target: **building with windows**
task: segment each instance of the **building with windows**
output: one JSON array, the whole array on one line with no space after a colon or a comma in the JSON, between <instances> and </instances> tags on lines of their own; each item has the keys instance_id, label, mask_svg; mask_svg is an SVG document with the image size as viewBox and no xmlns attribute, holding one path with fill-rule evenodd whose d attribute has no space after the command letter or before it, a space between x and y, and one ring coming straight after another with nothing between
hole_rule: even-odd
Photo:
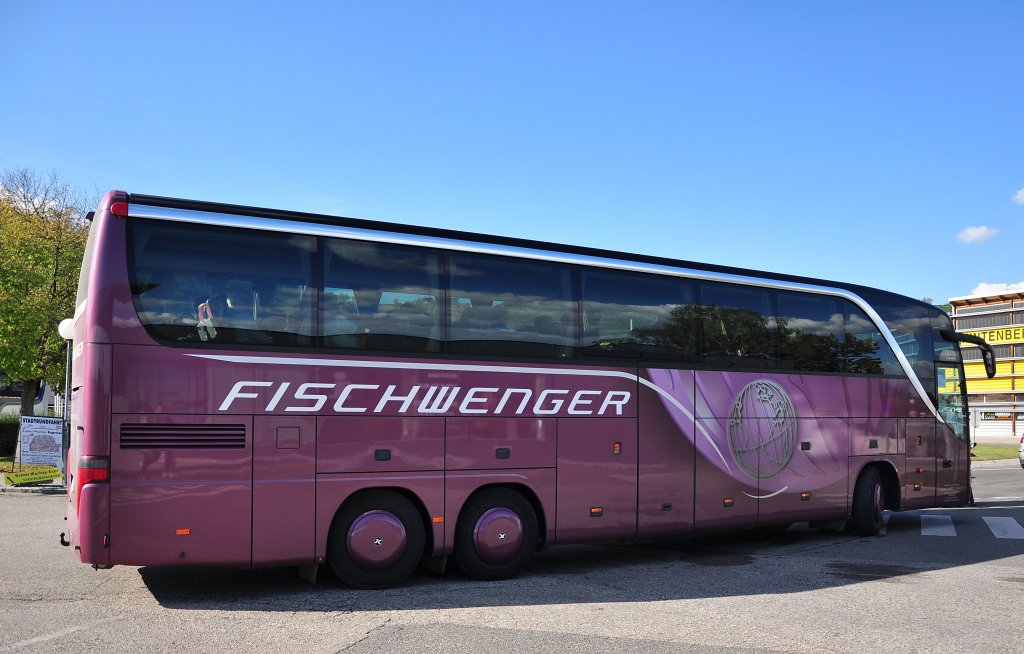
<instances>
[{"instance_id":1,"label":"building with windows","mask_svg":"<svg viewBox=\"0 0 1024 654\"><path fill-rule=\"evenodd\" d=\"M978 295L950 298L951 314L954 326L958 331L981 337L993 346L996 355L997 373L991 380L986 377L979 347L962 345L973 438L1017 438L1024 433L1024 292L1007 292L993 295Z\"/></svg>"}]
</instances>

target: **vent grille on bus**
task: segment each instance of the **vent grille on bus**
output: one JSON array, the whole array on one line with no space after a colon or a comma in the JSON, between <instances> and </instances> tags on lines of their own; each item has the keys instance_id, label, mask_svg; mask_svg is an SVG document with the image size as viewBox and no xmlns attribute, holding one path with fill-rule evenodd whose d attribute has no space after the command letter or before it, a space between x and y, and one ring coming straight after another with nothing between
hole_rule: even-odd
<instances>
[{"instance_id":1,"label":"vent grille on bus","mask_svg":"<svg viewBox=\"0 0 1024 654\"><path fill-rule=\"evenodd\" d=\"M120 433L120 448L128 449L210 448L229 449L245 448L245 425L238 424L123 424Z\"/></svg>"}]
</instances>

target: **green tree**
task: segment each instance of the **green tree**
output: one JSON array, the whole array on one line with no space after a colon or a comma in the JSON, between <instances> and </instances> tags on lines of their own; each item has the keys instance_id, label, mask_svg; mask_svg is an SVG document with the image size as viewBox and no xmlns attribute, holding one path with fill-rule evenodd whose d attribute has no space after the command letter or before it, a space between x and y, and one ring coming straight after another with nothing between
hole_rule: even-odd
<instances>
[{"instance_id":1,"label":"green tree","mask_svg":"<svg viewBox=\"0 0 1024 654\"><path fill-rule=\"evenodd\" d=\"M73 192L54 172L45 178L23 169L5 172L0 179L0 367L10 379L22 382L21 410L23 415L32 415L40 379L55 389L62 390L65 364L65 342L57 332L58 322L74 314L78 278L85 247L88 226L81 208L84 204L81 195Z\"/></svg>"}]
</instances>

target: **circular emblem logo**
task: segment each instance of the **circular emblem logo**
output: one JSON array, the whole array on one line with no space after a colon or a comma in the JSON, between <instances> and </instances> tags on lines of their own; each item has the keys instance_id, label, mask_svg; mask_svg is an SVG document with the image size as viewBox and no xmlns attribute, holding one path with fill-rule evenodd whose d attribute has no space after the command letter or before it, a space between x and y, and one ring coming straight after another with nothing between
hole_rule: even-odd
<instances>
[{"instance_id":1,"label":"circular emblem logo","mask_svg":"<svg viewBox=\"0 0 1024 654\"><path fill-rule=\"evenodd\" d=\"M728 441L734 459L745 472L756 478L772 477L782 471L791 460L797 440L798 423L793 403L787 392L776 383L766 380L757 380L746 385L738 394L731 409L728 426Z\"/></svg>"}]
</instances>

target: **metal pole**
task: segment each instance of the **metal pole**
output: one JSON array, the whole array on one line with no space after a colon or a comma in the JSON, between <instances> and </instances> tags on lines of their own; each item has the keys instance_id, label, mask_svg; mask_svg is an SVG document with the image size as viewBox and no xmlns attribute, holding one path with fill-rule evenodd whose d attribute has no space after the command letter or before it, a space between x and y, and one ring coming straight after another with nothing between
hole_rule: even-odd
<instances>
[{"instance_id":1,"label":"metal pole","mask_svg":"<svg viewBox=\"0 0 1024 654\"><path fill-rule=\"evenodd\" d=\"M72 367L72 358L73 340L66 340L66 364L63 399L62 453L63 467L65 486L67 486L68 478L67 469L68 471L67 459L70 442L71 429L70 422L71 367Z\"/></svg>"},{"instance_id":2,"label":"metal pole","mask_svg":"<svg viewBox=\"0 0 1024 654\"><path fill-rule=\"evenodd\" d=\"M58 327L58 333L64 338L66 345L66 364L64 384L63 428L62 443L62 457L65 485L67 485L68 478L67 471L67 459L70 442L71 431L70 426L70 398L72 383L72 362L74 330L74 319L69 318L61 321Z\"/></svg>"}]
</instances>

